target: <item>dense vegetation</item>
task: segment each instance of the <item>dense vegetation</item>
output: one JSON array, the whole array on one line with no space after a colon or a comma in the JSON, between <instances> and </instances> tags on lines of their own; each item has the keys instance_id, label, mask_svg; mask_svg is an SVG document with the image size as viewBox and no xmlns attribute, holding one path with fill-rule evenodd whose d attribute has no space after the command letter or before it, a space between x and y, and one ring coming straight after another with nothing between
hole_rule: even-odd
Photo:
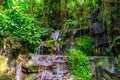
<instances>
[{"instance_id":1,"label":"dense vegetation","mask_svg":"<svg viewBox=\"0 0 120 80\"><path fill-rule=\"evenodd\" d=\"M90 67L88 58L86 57L84 53L83 53L79 50L77 50L71 49L67 58L69 66L68 64L68 67L71 71L74 76L75 74L75 79L78 80L76 79L80 80L78 79L86 80L90 79L91 75L90 74Z\"/></svg>"},{"instance_id":2,"label":"dense vegetation","mask_svg":"<svg viewBox=\"0 0 120 80\"><path fill-rule=\"evenodd\" d=\"M117 64L117 69L120 74L120 49L119 51L120 43L120 4L119 0L118 1L110 0L2 0L0 3L0 54L12 58L11 60L18 57L19 54L25 54L34 53L38 52L39 45L41 41L45 41L45 54L54 54L55 52L54 47L54 40L51 40L50 37L51 33L56 30L59 30L60 32L59 38L58 38L57 42L59 42L61 47L62 51L63 54L68 55L68 63L69 68L74 75L76 75L77 79L80 75L82 79L83 78L89 79L91 77L89 73L90 73L90 70L88 58L85 57L88 56L94 56L98 55L103 56L110 56L115 59L115 64ZM84 64L84 68L82 71L83 66Z\"/></svg>"}]
</instances>

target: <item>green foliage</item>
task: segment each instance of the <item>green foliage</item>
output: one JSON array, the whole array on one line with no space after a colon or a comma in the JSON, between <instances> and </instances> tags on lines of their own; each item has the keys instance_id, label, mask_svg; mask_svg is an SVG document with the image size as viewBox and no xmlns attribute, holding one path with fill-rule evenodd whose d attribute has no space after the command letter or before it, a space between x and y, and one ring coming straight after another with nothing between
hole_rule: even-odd
<instances>
[{"instance_id":1,"label":"green foliage","mask_svg":"<svg viewBox=\"0 0 120 80\"><path fill-rule=\"evenodd\" d=\"M54 47L54 40L47 40L46 42L46 46L48 47L52 47L50 48Z\"/></svg>"},{"instance_id":2,"label":"green foliage","mask_svg":"<svg viewBox=\"0 0 120 80\"><path fill-rule=\"evenodd\" d=\"M32 14L25 14L22 10L21 8L17 8L13 9L6 9L2 11L0 11L0 35L3 36L10 35L14 36L14 38L20 41L22 45L23 43L25 46L23 47L28 47L28 49L33 50L35 46L36 47L37 46L39 42L47 33L47 29L43 28L42 28L34 23L35 18L34 17ZM10 6L13 4L9 3L9 7Z\"/></svg>"},{"instance_id":3,"label":"green foliage","mask_svg":"<svg viewBox=\"0 0 120 80\"><path fill-rule=\"evenodd\" d=\"M119 54L117 61L116 60L117 66L118 73L120 73L120 56Z\"/></svg>"},{"instance_id":4,"label":"green foliage","mask_svg":"<svg viewBox=\"0 0 120 80\"><path fill-rule=\"evenodd\" d=\"M2 77L4 76L0 77L0 80L12 80L7 76Z\"/></svg>"},{"instance_id":5,"label":"green foliage","mask_svg":"<svg viewBox=\"0 0 120 80\"><path fill-rule=\"evenodd\" d=\"M75 44L77 48L78 49L82 51L87 54L91 54L93 49L92 48L93 38L90 36L84 35L86 36L81 36L75 39Z\"/></svg>"},{"instance_id":6,"label":"green foliage","mask_svg":"<svg viewBox=\"0 0 120 80\"><path fill-rule=\"evenodd\" d=\"M115 57L115 62L117 65L117 70L119 74L120 72L120 55L118 55L116 59Z\"/></svg>"},{"instance_id":7,"label":"green foliage","mask_svg":"<svg viewBox=\"0 0 120 80\"><path fill-rule=\"evenodd\" d=\"M89 59L88 59L84 53L79 50L77 50L71 49L67 57L68 67L71 71L73 75L74 75L76 79L81 80L89 80L91 76L90 71Z\"/></svg>"},{"instance_id":8,"label":"green foliage","mask_svg":"<svg viewBox=\"0 0 120 80\"><path fill-rule=\"evenodd\" d=\"M54 50L55 52L54 48L55 48L54 44L54 40L46 40L45 44L47 48L46 52L47 50L47 54L54 54L55 53Z\"/></svg>"},{"instance_id":9,"label":"green foliage","mask_svg":"<svg viewBox=\"0 0 120 80\"><path fill-rule=\"evenodd\" d=\"M29 0L30 4L30 9L35 16L42 15L43 17L44 13L44 0Z\"/></svg>"},{"instance_id":10,"label":"green foliage","mask_svg":"<svg viewBox=\"0 0 120 80\"><path fill-rule=\"evenodd\" d=\"M68 1L64 0L61 0L62 5L61 6L61 11L65 18L64 20L63 31L64 29L63 35L67 33L71 34L70 35L69 34L70 38L72 33L73 35L77 33L77 31L79 31L81 29L89 29L91 26L91 22L90 24L87 20L87 17L88 15L93 15L91 14L96 12L94 11L97 11L99 6L98 5L98 0L66 0ZM91 19L95 18L92 16ZM65 28L64 26L65 24Z\"/></svg>"},{"instance_id":11,"label":"green foliage","mask_svg":"<svg viewBox=\"0 0 120 80\"><path fill-rule=\"evenodd\" d=\"M93 10L98 8L99 7L98 4L99 3L98 0L85 0L85 3L83 5L87 7L88 9Z\"/></svg>"},{"instance_id":12,"label":"green foliage","mask_svg":"<svg viewBox=\"0 0 120 80\"><path fill-rule=\"evenodd\" d=\"M120 49L119 51L120 47L119 49L120 45L120 36L119 35L115 37L112 44L110 46L110 50L114 52L114 56L118 59L116 59L117 66L117 70L120 74Z\"/></svg>"},{"instance_id":13,"label":"green foliage","mask_svg":"<svg viewBox=\"0 0 120 80\"><path fill-rule=\"evenodd\" d=\"M116 36L113 41L111 45L110 46L110 50L114 52L115 52L114 56L118 56L120 53L119 46L120 48L120 36Z\"/></svg>"}]
</instances>

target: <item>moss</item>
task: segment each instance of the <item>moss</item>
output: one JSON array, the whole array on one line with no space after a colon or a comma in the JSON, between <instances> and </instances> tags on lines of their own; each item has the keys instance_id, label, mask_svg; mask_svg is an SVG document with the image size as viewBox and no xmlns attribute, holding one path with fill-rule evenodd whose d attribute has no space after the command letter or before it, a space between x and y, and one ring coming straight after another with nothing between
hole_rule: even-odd
<instances>
[{"instance_id":1,"label":"moss","mask_svg":"<svg viewBox=\"0 0 120 80\"><path fill-rule=\"evenodd\" d=\"M1 75L6 71L8 67L7 63L8 59L6 57L0 56L0 75Z\"/></svg>"},{"instance_id":2,"label":"moss","mask_svg":"<svg viewBox=\"0 0 120 80\"><path fill-rule=\"evenodd\" d=\"M25 80L34 80L34 79L36 76L36 74L29 74L31 75L27 75L25 78Z\"/></svg>"},{"instance_id":3,"label":"moss","mask_svg":"<svg viewBox=\"0 0 120 80\"><path fill-rule=\"evenodd\" d=\"M47 48L45 53L43 54L54 54L55 52L54 40L47 40L45 44L46 48Z\"/></svg>"},{"instance_id":4,"label":"moss","mask_svg":"<svg viewBox=\"0 0 120 80\"><path fill-rule=\"evenodd\" d=\"M91 36L85 35L86 36L81 36L75 39L75 42L76 48L82 51L88 55L91 55L92 51L93 51L92 46L94 40Z\"/></svg>"},{"instance_id":5,"label":"moss","mask_svg":"<svg viewBox=\"0 0 120 80\"><path fill-rule=\"evenodd\" d=\"M0 80L12 80L7 76L2 76L1 78L0 76Z\"/></svg>"}]
</instances>

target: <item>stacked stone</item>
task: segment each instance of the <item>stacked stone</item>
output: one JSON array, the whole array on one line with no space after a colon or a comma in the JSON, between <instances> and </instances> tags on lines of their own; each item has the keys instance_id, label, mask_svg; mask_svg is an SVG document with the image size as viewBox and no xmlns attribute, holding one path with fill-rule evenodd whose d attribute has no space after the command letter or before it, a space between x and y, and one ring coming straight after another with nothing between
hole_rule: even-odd
<instances>
[{"instance_id":1,"label":"stacked stone","mask_svg":"<svg viewBox=\"0 0 120 80\"><path fill-rule=\"evenodd\" d=\"M37 73L37 74L34 79L35 80L40 80L38 79L47 80L73 80L67 67L66 62L66 56L60 55L51 55L53 56L49 55L41 55L35 54L33 55L32 53L31 57L31 61L30 59L25 65L26 69L27 69L29 70L26 71L30 71L29 69L30 69L29 67L36 66L38 67L37 70L31 70L31 71L32 74L32 71L36 71Z\"/></svg>"}]
</instances>

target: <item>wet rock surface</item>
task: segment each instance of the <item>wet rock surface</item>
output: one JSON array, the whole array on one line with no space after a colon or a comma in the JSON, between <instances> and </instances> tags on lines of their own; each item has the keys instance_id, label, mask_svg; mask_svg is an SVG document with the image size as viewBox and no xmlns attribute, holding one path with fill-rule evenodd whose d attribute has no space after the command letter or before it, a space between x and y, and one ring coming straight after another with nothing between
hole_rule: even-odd
<instances>
[{"instance_id":1,"label":"wet rock surface","mask_svg":"<svg viewBox=\"0 0 120 80\"><path fill-rule=\"evenodd\" d=\"M30 54L26 59L22 58L21 59L17 65L16 68L16 74L17 72L16 78L21 72L22 79L20 80L74 80L73 77L73 75L69 72L71 71L67 68L66 57L67 56L59 55L42 55L34 54ZM110 58L112 57L106 56L88 56L90 62L91 70L91 76L92 74L91 80L119 80L120 75L118 74L116 74L115 67L114 59ZM1 77L0 75L0 79L6 78L5 79L11 80L11 78L7 76L3 75ZM27 58L30 57L32 58Z\"/></svg>"},{"instance_id":2,"label":"wet rock surface","mask_svg":"<svg viewBox=\"0 0 120 80\"><path fill-rule=\"evenodd\" d=\"M66 56L60 55L45 55L31 54L31 59L30 59L25 63L24 68L26 68L27 70L30 74L29 74L26 72L22 72L26 75L28 75L25 79L26 80L74 80L72 74L71 74L69 69L68 71L66 60ZM91 71L91 76L92 74L91 80L104 80L102 79L109 80L118 80L116 76L114 62L114 60L107 56L88 56L88 57L90 61ZM32 77L30 78L30 75L34 77ZM22 70L26 71L24 69ZM29 77L29 78L29 79L27 79L28 77Z\"/></svg>"},{"instance_id":3,"label":"wet rock surface","mask_svg":"<svg viewBox=\"0 0 120 80\"><path fill-rule=\"evenodd\" d=\"M115 70L115 65L114 67L115 62L114 64L114 59L110 58L112 57L104 56L91 56L93 57L89 56L90 63L91 69L92 80L119 80L117 77Z\"/></svg>"},{"instance_id":4,"label":"wet rock surface","mask_svg":"<svg viewBox=\"0 0 120 80\"><path fill-rule=\"evenodd\" d=\"M31 59L28 61L27 62L24 66L24 68L28 69L25 71L29 71L30 74L31 72L31 74L35 72L36 72L36 77L35 75L34 80L41 80L39 79L46 80L73 80L71 76L70 72L67 67L66 62L66 56L60 55L45 55L31 54L30 57L31 55ZM36 65L36 69L35 67Z\"/></svg>"}]
</instances>

